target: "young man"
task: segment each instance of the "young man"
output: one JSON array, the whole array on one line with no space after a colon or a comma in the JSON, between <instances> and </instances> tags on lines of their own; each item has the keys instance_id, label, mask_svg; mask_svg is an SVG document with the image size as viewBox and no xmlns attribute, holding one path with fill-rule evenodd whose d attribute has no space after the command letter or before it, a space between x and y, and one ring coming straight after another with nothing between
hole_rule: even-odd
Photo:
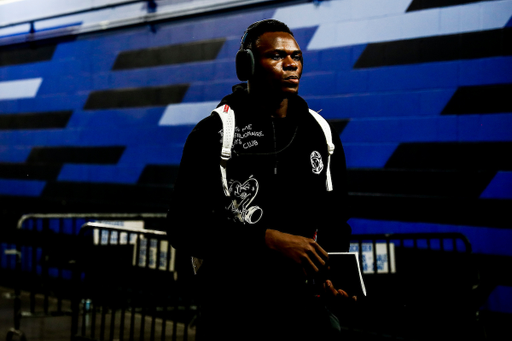
<instances>
[{"instance_id":1,"label":"young man","mask_svg":"<svg viewBox=\"0 0 512 341\"><path fill-rule=\"evenodd\" d=\"M249 82L233 86L233 92L221 101L216 111L199 123L189 136L185 146L169 215L168 236L177 252L205 259L198 274L202 299L202 314L197 336L209 340L215 338L241 340L326 340L337 335L330 322L331 317L312 282L324 287L330 296L342 295L343 291L325 285L325 278L319 280L328 259L327 251L348 251L351 230L347 223L345 159L339 135L332 130L331 136L335 151L329 155L326 133L298 93L303 67L302 53L289 28L277 20L264 20L250 25L242 39L236 62L238 78ZM229 122L224 124L222 118L234 111L234 132L232 139L231 155L221 155L224 140L228 137Z\"/></svg>"}]
</instances>

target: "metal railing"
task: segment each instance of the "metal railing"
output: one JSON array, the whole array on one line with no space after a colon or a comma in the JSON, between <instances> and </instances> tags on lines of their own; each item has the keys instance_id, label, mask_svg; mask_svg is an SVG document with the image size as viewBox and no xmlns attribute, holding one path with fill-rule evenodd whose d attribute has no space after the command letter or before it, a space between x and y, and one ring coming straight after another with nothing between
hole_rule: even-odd
<instances>
[{"instance_id":1,"label":"metal railing","mask_svg":"<svg viewBox=\"0 0 512 341\"><path fill-rule=\"evenodd\" d=\"M197 309L192 300L183 296L176 283L175 260L174 250L167 241L165 232L113 226L99 223L86 223L80 231L81 255L75 269L74 281L76 290L72 302L72 340L78 339L121 340L126 339L155 340L178 339L187 340L189 336L189 327L196 315Z\"/></svg>"},{"instance_id":2,"label":"metal railing","mask_svg":"<svg viewBox=\"0 0 512 341\"><path fill-rule=\"evenodd\" d=\"M118 213L72 213L68 214L28 214L21 217L18 222L15 237L15 248L5 252L15 257L15 266L12 272L14 291L14 327L8 332L7 339L9 340L16 336L22 339L26 338L21 330L21 322L22 318L71 315L71 309L63 309L63 299L71 297L71 289L69 285L71 274L76 262L76 251L77 235L81 226L88 221L95 220L122 221L143 221L155 225L155 221L162 222L166 215L157 213L136 213L132 214ZM21 294L22 290L29 292L29 311L22 311ZM50 310L50 298L57 300L55 310ZM36 304L37 296L42 295L42 307Z\"/></svg>"},{"instance_id":3,"label":"metal railing","mask_svg":"<svg viewBox=\"0 0 512 341\"><path fill-rule=\"evenodd\" d=\"M347 311L342 309L339 316L347 338L362 339L368 337L372 339L399 339L406 340L451 339L464 338L464 332L481 329L478 320L478 307L475 303L475 294L479 284L477 267L473 264L472 249L469 240L461 233L399 233L395 234L380 234L352 235L351 240L351 251L358 252L367 294Z\"/></svg>"},{"instance_id":4,"label":"metal railing","mask_svg":"<svg viewBox=\"0 0 512 341\"><path fill-rule=\"evenodd\" d=\"M395 252L396 248L401 248L452 253L462 253L468 255L472 253L472 248L470 243L466 236L460 233L446 233L413 233L381 234L371 234L351 235L350 251L359 253L359 258L363 273L367 274L396 273Z\"/></svg>"},{"instance_id":5,"label":"metal railing","mask_svg":"<svg viewBox=\"0 0 512 341\"><path fill-rule=\"evenodd\" d=\"M165 221L165 214L144 213L132 214L33 214L23 216L18 223L16 248L7 251L17 259L14 273L16 277L14 311L15 316L14 327L9 333L8 340L16 336L24 340L20 325L22 317L41 316L72 315L71 340L94 339L130 339L139 338L147 340L189 338L190 327L197 313L197 308L191 297L183 294L184 288L179 286L176 281L175 254L166 239L166 234L157 228ZM389 304L386 290L394 290L392 295L402 295L398 288L407 280L419 274L426 277L426 283L416 282L423 286L438 275L437 268L421 268L432 260L446 267L462 264L457 259L467 260L471 255L471 245L466 237L459 233L409 233L405 234L375 234L353 235L351 239L351 251L358 253L361 269L367 285L368 301ZM112 221L144 221L144 228L112 225ZM21 289L29 290L29 311L21 311ZM358 314L353 314L346 319L358 327L369 329L374 321L359 325ZM394 312L405 314L401 302L402 297L393 297L397 302ZM409 301L426 295L412 291L413 295L403 298ZM50 297L55 298L57 302L56 311L51 311L49 303ZM386 328L377 329L393 335L389 330L394 323L388 320ZM36 305L36 294L42 295L43 306ZM63 299L68 305L68 298L70 303L69 309L63 307ZM367 320L371 314L365 311L363 315ZM385 308L388 312L393 311L390 306Z\"/></svg>"}]
</instances>

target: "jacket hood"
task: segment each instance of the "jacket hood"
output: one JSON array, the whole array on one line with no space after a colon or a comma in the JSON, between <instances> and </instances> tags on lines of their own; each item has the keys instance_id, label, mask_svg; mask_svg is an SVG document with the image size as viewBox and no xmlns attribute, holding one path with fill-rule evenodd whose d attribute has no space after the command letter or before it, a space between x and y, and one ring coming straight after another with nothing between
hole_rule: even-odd
<instances>
[{"instance_id":1,"label":"jacket hood","mask_svg":"<svg viewBox=\"0 0 512 341\"><path fill-rule=\"evenodd\" d=\"M252 103L253 99L248 92L247 87L247 83L241 83L233 86L232 89L233 92L223 98L217 107L227 104L236 112L243 112L256 113L255 110L258 107ZM294 114L300 112L308 112L308 105L300 96L296 95L289 98L289 113L293 115ZM259 113L261 117L261 112L259 112Z\"/></svg>"},{"instance_id":2,"label":"jacket hood","mask_svg":"<svg viewBox=\"0 0 512 341\"><path fill-rule=\"evenodd\" d=\"M230 106L233 110L240 109L247 105L250 100L249 94L247 88L247 83L240 83L232 86L232 93L224 97L218 105L217 107L219 107L226 104Z\"/></svg>"}]
</instances>

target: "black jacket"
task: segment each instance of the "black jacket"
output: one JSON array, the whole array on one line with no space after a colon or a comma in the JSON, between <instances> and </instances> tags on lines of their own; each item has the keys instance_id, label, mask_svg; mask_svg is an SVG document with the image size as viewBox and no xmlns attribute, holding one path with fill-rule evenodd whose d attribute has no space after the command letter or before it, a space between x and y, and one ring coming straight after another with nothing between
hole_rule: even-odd
<instances>
[{"instance_id":1,"label":"black jacket","mask_svg":"<svg viewBox=\"0 0 512 341\"><path fill-rule=\"evenodd\" d=\"M346 201L345 158L339 135L333 130L334 153L331 159L331 171L334 191L326 191L327 147L324 132L309 112L306 102L297 95L290 99L287 117L275 119L251 99L244 86L234 86L234 92L223 99L219 105L227 104L235 111L236 127L232 157L227 164L227 176L232 198L224 196L222 188L220 166L220 156L222 139L222 123L217 112L199 122L187 139L184 150L168 216L168 235L171 243L181 255L185 253L205 259L200 271L207 277L243 279L249 285L257 287L260 292L275 292L276 286L296 289L300 291L304 281L299 267L265 246L264 238L266 229L273 229L297 235L313 238L318 230L318 242L326 251L348 251L351 228L346 222L348 218ZM233 209L232 199L239 205L239 209Z\"/></svg>"}]
</instances>

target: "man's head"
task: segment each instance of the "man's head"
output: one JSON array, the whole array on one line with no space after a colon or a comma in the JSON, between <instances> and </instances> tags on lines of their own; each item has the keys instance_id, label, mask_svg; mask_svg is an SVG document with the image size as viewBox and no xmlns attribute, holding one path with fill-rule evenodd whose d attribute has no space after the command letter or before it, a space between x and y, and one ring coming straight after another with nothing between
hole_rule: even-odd
<instances>
[{"instance_id":1,"label":"man's head","mask_svg":"<svg viewBox=\"0 0 512 341\"><path fill-rule=\"evenodd\" d=\"M298 91L299 80L302 73L302 53L290 30L284 23L271 19L257 22L248 27L242 38L240 49L237 55L236 61L237 65L237 74L240 80L249 80L249 89L272 93L276 95L283 94L296 94Z\"/></svg>"},{"instance_id":2,"label":"man's head","mask_svg":"<svg viewBox=\"0 0 512 341\"><path fill-rule=\"evenodd\" d=\"M284 32L290 34L293 38L293 33L286 24L280 21L273 19L265 19L254 23L249 26L244 33L241 39L240 49L247 49L252 50L257 39L263 34L269 32Z\"/></svg>"}]
</instances>

